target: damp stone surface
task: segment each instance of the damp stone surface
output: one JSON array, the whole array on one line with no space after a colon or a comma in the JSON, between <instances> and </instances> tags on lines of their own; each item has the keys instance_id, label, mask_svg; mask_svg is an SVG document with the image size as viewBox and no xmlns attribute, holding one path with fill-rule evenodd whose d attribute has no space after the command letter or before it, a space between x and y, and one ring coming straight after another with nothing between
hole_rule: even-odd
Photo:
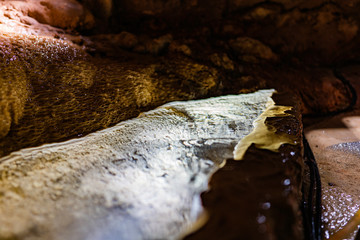
<instances>
[{"instance_id":1,"label":"damp stone surface","mask_svg":"<svg viewBox=\"0 0 360 240\"><path fill-rule=\"evenodd\" d=\"M201 205L200 193L207 189L208 179L225 159L233 157L233 151L236 144L253 129L253 122L264 111L274 90L262 90L254 93L228 96L193 101L168 103L154 110L142 114L136 118L122 122L110 128L90 134L82 138L25 149L10 154L0 159L0 239L165 239L177 238L189 229L204 212Z\"/></svg>"}]
</instances>

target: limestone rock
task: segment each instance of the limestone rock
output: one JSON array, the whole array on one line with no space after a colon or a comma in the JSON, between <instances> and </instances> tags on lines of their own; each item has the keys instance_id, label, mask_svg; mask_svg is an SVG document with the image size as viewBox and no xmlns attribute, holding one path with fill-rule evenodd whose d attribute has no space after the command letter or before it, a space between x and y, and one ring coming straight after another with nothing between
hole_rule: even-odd
<instances>
[{"instance_id":1,"label":"limestone rock","mask_svg":"<svg viewBox=\"0 0 360 240\"><path fill-rule=\"evenodd\" d=\"M219 94L220 80L217 70L184 58L168 58L135 56L123 51L120 59L116 61L89 57L80 47L62 40L13 34L4 34L0 36L1 42L0 48L3 58L0 62L1 68L6 69L1 76L1 85L4 90L0 91L2 102L0 117L5 123L1 129L0 150L0 155L4 155L20 148L39 145L43 143L63 140L70 137L80 136L115 124L122 120L137 116L142 111L153 108L170 101L194 99ZM15 73L19 76L16 87L9 79ZM21 98L12 98L16 95Z\"/></svg>"},{"instance_id":2,"label":"limestone rock","mask_svg":"<svg viewBox=\"0 0 360 240\"><path fill-rule=\"evenodd\" d=\"M83 5L90 9L94 15L101 18L105 20L108 20L111 16L114 10L113 9L114 7L113 0L83 0Z\"/></svg>"},{"instance_id":3,"label":"limestone rock","mask_svg":"<svg viewBox=\"0 0 360 240\"><path fill-rule=\"evenodd\" d=\"M23 31L27 31L36 35L46 35L50 32L61 32L61 30L45 26L46 24L56 28L61 28L70 31L77 29L91 29L94 25L94 18L90 12L83 7L80 3L75 0L56 1L44 0L27 0L25 1L4 1L0 2L0 7L3 11L0 15L1 23L8 27L9 27L9 23L15 25L19 32Z\"/></svg>"},{"instance_id":4,"label":"limestone rock","mask_svg":"<svg viewBox=\"0 0 360 240\"><path fill-rule=\"evenodd\" d=\"M357 49L352 42L356 41L358 34L358 23L355 18L351 13L345 13L337 4L320 4L319 7L309 8L306 12L302 12L300 6L291 10L276 14L262 22L262 28L256 28L256 21L253 21L255 30L251 29L248 33L272 47L278 48L283 54L292 55L297 54L309 64L330 64L344 58L348 58L355 53L348 51L350 43L352 49ZM331 38L327 37L330 35L334 37ZM266 29L264 32L260 29ZM337 49L340 51L333 51Z\"/></svg>"},{"instance_id":5,"label":"limestone rock","mask_svg":"<svg viewBox=\"0 0 360 240\"><path fill-rule=\"evenodd\" d=\"M220 55L216 53L215 53L210 56L210 61L211 59L212 63L218 67L222 67L222 68L227 70L231 70L233 71L235 67L233 62L226 54L222 54Z\"/></svg>"},{"instance_id":6,"label":"limestone rock","mask_svg":"<svg viewBox=\"0 0 360 240\"><path fill-rule=\"evenodd\" d=\"M246 62L255 63L259 62L259 60L262 60L273 61L277 59L277 56L272 52L271 48L270 48L259 41L258 40L247 37L240 37L236 39L234 39L229 41L229 44L232 50L235 51L238 55L239 59Z\"/></svg>"},{"instance_id":7,"label":"limestone rock","mask_svg":"<svg viewBox=\"0 0 360 240\"><path fill-rule=\"evenodd\" d=\"M87 45L87 47L92 49L97 52L100 52L109 56L110 54L115 55L120 53L116 50L120 48L123 49L131 50L138 45L139 41L138 37L135 35L131 33L124 31L118 34L103 34L95 35L91 37L91 43Z\"/></svg>"},{"instance_id":8,"label":"limestone rock","mask_svg":"<svg viewBox=\"0 0 360 240\"><path fill-rule=\"evenodd\" d=\"M231 158L234 147L238 141L251 131L253 122L264 110L274 90L263 90L252 94L221 97L195 101L170 103L152 111L144 113L137 118L120 123L111 128L96 132L82 138L22 150L0 159L0 238L35 239L120 239L153 239L176 238L192 225L202 211L198 195L207 188L208 176L227 158Z\"/></svg>"},{"instance_id":9,"label":"limestone rock","mask_svg":"<svg viewBox=\"0 0 360 240\"><path fill-rule=\"evenodd\" d=\"M57 27L64 29L74 29L78 28L89 29L94 26L94 19L90 12L83 8L83 6L75 0L56 1L42 0L39 5L33 7L28 9L28 15L35 18L39 22L44 24L48 24L52 26ZM25 6L31 6L29 3Z\"/></svg>"},{"instance_id":10,"label":"limestone rock","mask_svg":"<svg viewBox=\"0 0 360 240\"><path fill-rule=\"evenodd\" d=\"M245 73L250 75L241 79L245 83L250 82L248 86L252 86L250 81L256 81L260 82L263 78L264 87L269 88L274 88L280 91L292 92L294 94L298 96L302 103L302 114L326 114L347 109L351 104L354 97L346 81L329 69L323 68L286 67L282 66L265 66L260 64L255 67L253 65L250 71L245 69Z\"/></svg>"},{"instance_id":11,"label":"limestone rock","mask_svg":"<svg viewBox=\"0 0 360 240\"><path fill-rule=\"evenodd\" d=\"M124 31L118 34L106 34L96 35L91 37L92 43L88 47L92 48L95 52L100 53L107 56L113 57L117 57L121 54L121 50L126 50L138 53L145 54L157 55L165 53L171 43L173 38L171 34L167 34L156 38L151 39L147 37L139 37L134 34ZM178 50L188 52L190 51L182 46L183 49Z\"/></svg>"},{"instance_id":12,"label":"limestone rock","mask_svg":"<svg viewBox=\"0 0 360 240\"><path fill-rule=\"evenodd\" d=\"M187 56L191 56L192 52L190 47L185 44L180 44L174 41L170 43L169 47L169 51L174 52L181 53Z\"/></svg>"},{"instance_id":13,"label":"limestone rock","mask_svg":"<svg viewBox=\"0 0 360 240\"><path fill-rule=\"evenodd\" d=\"M44 67L62 62L84 59L85 53L76 46L67 42L60 40L46 38L26 35L20 35L12 33L0 33L0 54L1 58L0 63L0 120L1 118L0 134L2 140L14 125L20 124L27 111L27 104L33 100L34 96L32 93L30 85L32 80L42 85L42 89L47 88L48 84L39 78L39 74L44 70ZM1 156L5 150L2 145L0 148ZM31 113L32 117L38 109L34 108Z\"/></svg>"},{"instance_id":14,"label":"limestone rock","mask_svg":"<svg viewBox=\"0 0 360 240\"><path fill-rule=\"evenodd\" d=\"M122 7L134 13L141 14L146 14L150 15L161 14L167 12L172 12L179 8L181 6L182 2L178 0L171 0L167 1L161 0L159 1L155 0L127 0L122 2Z\"/></svg>"},{"instance_id":15,"label":"limestone rock","mask_svg":"<svg viewBox=\"0 0 360 240\"><path fill-rule=\"evenodd\" d=\"M26 79L25 69L20 66L16 67L11 61L8 68L3 68L0 72L0 139L6 136L9 131L12 124L18 124L19 120L22 118L27 98L28 98L29 92L27 88L28 81Z\"/></svg>"}]
</instances>

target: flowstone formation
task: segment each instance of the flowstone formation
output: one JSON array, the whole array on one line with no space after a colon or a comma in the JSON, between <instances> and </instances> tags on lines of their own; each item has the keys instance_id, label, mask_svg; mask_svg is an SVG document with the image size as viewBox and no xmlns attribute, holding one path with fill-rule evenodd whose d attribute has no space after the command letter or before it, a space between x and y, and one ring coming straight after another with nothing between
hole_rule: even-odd
<instances>
[{"instance_id":1,"label":"flowstone formation","mask_svg":"<svg viewBox=\"0 0 360 240\"><path fill-rule=\"evenodd\" d=\"M238 141L251 132L255 119L265 110L274 90L262 90L255 93L220 97L194 101L169 103L151 111L142 114L137 118L122 122L110 128L90 134L82 138L20 150L0 159L0 238L33 239L161 239L176 238L185 233L197 220L201 214L205 214L201 207L200 193L206 190L209 177L227 158L232 158L234 147Z\"/></svg>"}]
</instances>

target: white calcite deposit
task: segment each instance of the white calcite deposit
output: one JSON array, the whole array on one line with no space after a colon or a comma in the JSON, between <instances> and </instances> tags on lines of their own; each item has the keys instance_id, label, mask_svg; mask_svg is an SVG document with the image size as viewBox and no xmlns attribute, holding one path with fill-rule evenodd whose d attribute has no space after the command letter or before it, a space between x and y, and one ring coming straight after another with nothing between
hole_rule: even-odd
<instances>
[{"instance_id":1,"label":"white calcite deposit","mask_svg":"<svg viewBox=\"0 0 360 240\"><path fill-rule=\"evenodd\" d=\"M265 109L274 90L262 90L255 93L220 97L193 101L168 103L154 110L142 114L137 118L119 123L113 127L90 134L82 138L20 150L0 159L0 239L14 238L25 239L160 239L177 238L191 227L203 212L201 205L200 193L206 190L209 177L226 158L232 158L234 147L242 138L251 132L254 122Z\"/></svg>"}]
</instances>

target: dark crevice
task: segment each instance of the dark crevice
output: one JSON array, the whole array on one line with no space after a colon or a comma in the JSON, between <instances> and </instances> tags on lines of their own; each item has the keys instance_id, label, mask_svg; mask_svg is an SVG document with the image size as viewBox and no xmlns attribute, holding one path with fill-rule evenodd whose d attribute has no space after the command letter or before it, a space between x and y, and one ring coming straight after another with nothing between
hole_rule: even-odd
<instances>
[{"instance_id":1,"label":"dark crevice","mask_svg":"<svg viewBox=\"0 0 360 240\"><path fill-rule=\"evenodd\" d=\"M306 138L303 134L304 153L304 157L305 163L308 167L309 175L309 182L308 187L305 183L302 190L303 196L302 209L305 239L310 240L322 240L322 233L321 228L322 224L321 219L322 214L321 197L321 181L319 172L316 161L314 155Z\"/></svg>"},{"instance_id":2,"label":"dark crevice","mask_svg":"<svg viewBox=\"0 0 360 240\"><path fill-rule=\"evenodd\" d=\"M360 240L360 227L356 234L355 239L356 240Z\"/></svg>"},{"instance_id":3,"label":"dark crevice","mask_svg":"<svg viewBox=\"0 0 360 240\"><path fill-rule=\"evenodd\" d=\"M309 8L302 8L294 7L298 9L299 9L300 12L305 13L315 11L321 10L323 8L329 5L332 5L342 10L343 10L341 6L337 2L331 1L325 1L319 5L315 7Z\"/></svg>"}]
</instances>

